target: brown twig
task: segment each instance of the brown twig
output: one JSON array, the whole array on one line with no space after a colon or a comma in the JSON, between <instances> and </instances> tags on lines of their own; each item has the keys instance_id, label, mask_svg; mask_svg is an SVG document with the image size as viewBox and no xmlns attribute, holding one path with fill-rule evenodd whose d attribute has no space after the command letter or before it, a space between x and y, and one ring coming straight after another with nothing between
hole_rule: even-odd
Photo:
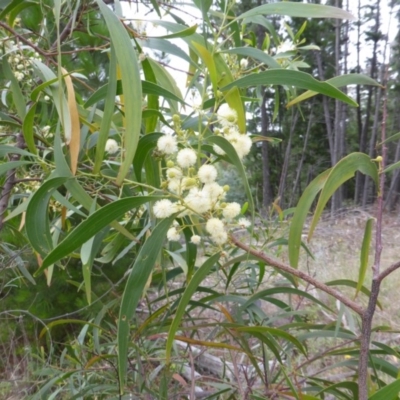
<instances>
[{"instance_id":1,"label":"brown twig","mask_svg":"<svg viewBox=\"0 0 400 400\"><path fill-rule=\"evenodd\" d=\"M4 28L6 30L11 33L22 42L27 45L31 47L33 49L39 54L40 54L45 57L48 57L55 54L53 54L46 52L39 47L34 44L29 40L27 39L22 35L18 33L12 28L5 23L1 21L0 22L0 27Z\"/></svg>"},{"instance_id":2,"label":"brown twig","mask_svg":"<svg viewBox=\"0 0 400 400\"><path fill-rule=\"evenodd\" d=\"M377 279L377 281L382 282L382 280L388 276L390 274L396 270L400 268L400 261L398 262L393 264L386 269L380 273Z\"/></svg>"},{"instance_id":3,"label":"brown twig","mask_svg":"<svg viewBox=\"0 0 400 400\"><path fill-rule=\"evenodd\" d=\"M244 250L250 254L270 265L282 271L286 272L303 280L309 283L315 287L321 290L337 299L361 316L363 315L364 309L358 304L345 296L337 290L321 282L307 274L299 270L293 268L289 265L284 263L269 256L262 251L256 250L248 245L243 243L231 234L231 241L238 247Z\"/></svg>"}]
</instances>

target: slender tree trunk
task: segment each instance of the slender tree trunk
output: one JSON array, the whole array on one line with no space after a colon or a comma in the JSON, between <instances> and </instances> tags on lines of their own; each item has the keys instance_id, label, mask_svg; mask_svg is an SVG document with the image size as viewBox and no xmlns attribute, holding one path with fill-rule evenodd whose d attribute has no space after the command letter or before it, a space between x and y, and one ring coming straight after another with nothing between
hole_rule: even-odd
<instances>
[{"instance_id":1,"label":"slender tree trunk","mask_svg":"<svg viewBox=\"0 0 400 400\"><path fill-rule=\"evenodd\" d=\"M268 209L273 201L272 194L272 190L270 180L269 155L268 142L264 141L262 143L262 156L263 188L262 205L263 211L266 215ZM268 128L269 124L268 119L268 115L266 105L267 96L266 95L265 90L262 91L264 92L261 107L261 132L262 136L268 136Z\"/></svg>"},{"instance_id":2,"label":"slender tree trunk","mask_svg":"<svg viewBox=\"0 0 400 400\"><path fill-rule=\"evenodd\" d=\"M372 102L373 94L377 88L370 86L368 88L367 103L364 121L362 129L360 141L359 146L359 151L365 153L367 152L368 137L368 133L369 129L372 110ZM375 79L377 74L377 62L378 38L380 19L380 0L376 0L376 9L375 24L373 32L374 38L374 42L372 55L370 67L370 76ZM361 196L363 195L366 182L365 178L363 176L362 181L362 190L361 186L357 192L359 197L356 198L356 202L360 202L362 200Z\"/></svg>"},{"instance_id":3,"label":"slender tree trunk","mask_svg":"<svg viewBox=\"0 0 400 400\"><path fill-rule=\"evenodd\" d=\"M334 142L333 135L333 131L331 121L332 121L329 106L329 99L324 95L322 99L323 103L324 116L326 128L331 160L331 164L332 166L334 161L333 156ZM325 80L323 68L322 63L322 58L320 52L315 52L316 61L317 61L318 72L320 80Z\"/></svg>"},{"instance_id":4,"label":"slender tree trunk","mask_svg":"<svg viewBox=\"0 0 400 400\"><path fill-rule=\"evenodd\" d=\"M284 196L286 185L287 174L289 166L291 150L293 135L295 130L299 115L298 111L294 112L294 109L292 109L291 123L288 142L286 148L284 160L280 180L278 191L279 203L280 207L283 208L285 204L284 200Z\"/></svg>"},{"instance_id":5,"label":"slender tree trunk","mask_svg":"<svg viewBox=\"0 0 400 400\"><path fill-rule=\"evenodd\" d=\"M333 143L332 166L336 165L343 155L342 145L344 132L343 133L342 108L342 102L337 100L335 102L335 113L334 128ZM336 76L341 76L341 67L340 63L341 59L341 41L342 37L341 20L337 19L335 21L335 70ZM341 185L340 188L333 194L331 204L331 213L334 214L341 208L343 190ZM341 0L335 0L335 6L341 8Z\"/></svg>"},{"instance_id":6,"label":"slender tree trunk","mask_svg":"<svg viewBox=\"0 0 400 400\"><path fill-rule=\"evenodd\" d=\"M304 139L304 143L302 151L300 160L297 167L296 176L293 186L293 188L291 198L289 203L289 207L292 207L293 202L295 197L296 191L299 184L302 169L304 161L310 133L313 120L313 116L312 109L314 104L313 100L311 107L311 111L309 117L306 133ZM301 191L300 194L301 196Z\"/></svg>"},{"instance_id":7,"label":"slender tree trunk","mask_svg":"<svg viewBox=\"0 0 400 400\"><path fill-rule=\"evenodd\" d=\"M269 161L270 163L268 144L265 140L262 143L262 211L265 215L269 207L273 200L272 190L270 180L270 170ZM260 109L261 117L261 135L268 136L269 123L267 109L267 94L264 87L261 90L262 96L262 100ZM265 34L265 29L260 25L258 25L257 32L257 37L258 47L261 48L264 40ZM260 5L262 4L262 0L258 0L256 4Z\"/></svg>"},{"instance_id":8,"label":"slender tree trunk","mask_svg":"<svg viewBox=\"0 0 400 400\"><path fill-rule=\"evenodd\" d=\"M359 144L361 143L362 133L362 117L361 94L361 89L360 85L357 85L356 90L356 98L358 105L356 112L357 118L357 124L358 138ZM360 57L361 39L361 0L358 0L358 7L357 36L358 38L356 47L357 49L357 63L356 72L361 73ZM362 189L364 176L360 172L356 172L356 182L355 187L354 202L357 203L360 197L360 194ZM361 151L360 147L358 151Z\"/></svg>"},{"instance_id":9,"label":"slender tree trunk","mask_svg":"<svg viewBox=\"0 0 400 400\"><path fill-rule=\"evenodd\" d=\"M385 208L388 208L391 212L395 207L396 201L398 197L398 193L396 193L396 189L399 190L400 184L400 169L396 169L394 172L393 176L390 183L390 187L388 191L385 203ZM395 155L394 162L396 162L400 161L400 141L397 143Z\"/></svg>"},{"instance_id":10,"label":"slender tree trunk","mask_svg":"<svg viewBox=\"0 0 400 400\"><path fill-rule=\"evenodd\" d=\"M370 140L369 147L369 153L368 153L371 158L375 157L375 151L377 139L378 131L380 108L382 92L382 88L378 88L375 97L375 106L374 121ZM366 208L367 204L371 202L371 191L372 187L370 178L366 175L364 182L362 205L363 208ZM385 67L383 64L382 68L381 79L381 83L384 73Z\"/></svg>"}]
</instances>

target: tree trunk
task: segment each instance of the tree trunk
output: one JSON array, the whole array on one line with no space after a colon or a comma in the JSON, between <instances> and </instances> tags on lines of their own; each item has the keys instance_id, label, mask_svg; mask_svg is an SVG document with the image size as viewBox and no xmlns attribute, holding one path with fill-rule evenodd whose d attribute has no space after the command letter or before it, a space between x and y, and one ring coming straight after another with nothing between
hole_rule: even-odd
<instances>
[{"instance_id":1,"label":"tree trunk","mask_svg":"<svg viewBox=\"0 0 400 400\"><path fill-rule=\"evenodd\" d=\"M343 129L342 112L342 102L337 100L335 102L335 113L334 128L333 143L332 166L336 165L343 155L343 150L342 146L344 133ZM341 41L342 37L341 20L337 19L335 21L335 70L336 76L341 76L341 67L340 63L341 55ZM338 190L333 194L331 204L331 213L334 214L341 208L343 192L343 188L341 185ZM341 0L335 0L335 6L341 8Z\"/></svg>"},{"instance_id":2,"label":"tree trunk","mask_svg":"<svg viewBox=\"0 0 400 400\"><path fill-rule=\"evenodd\" d=\"M284 208L285 204L284 200L284 196L286 184L287 174L288 171L290 158L293 135L295 130L299 115L298 111L294 112L293 108L292 110L291 123L288 142L286 148L284 160L280 180L278 191L279 204L281 208Z\"/></svg>"},{"instance_id":3,"label":"tree trunk","mask_svg":"<svg viewBox=\"0 0 400 400\"><path fill-rule=\"evenodd\" d=\"M367 152L368 134L370 124L370 120L372 111L372 103L373 93L375 92L376 88L372 86L368 86L367 104L365 112L365 116L360 139L359 146L359 151L365 153ZM370 70L370 77L375 79L377 74L377 62L378 38L380 18L380 0L377 0L376 5L376 11L375 24L373 32L374 42ZM360 202L362 196L364 192L364 188L366 181L363 176L361 179L362 182L360 187L357 191L357 195L356 202Z\"/></svg>"},{"instance_id":4,"label":"tree trunk","mask_svg":"<svg viewBox=\"0 0 400 400\"><path fill-rule=\"evenodd\" d=\"M262 143L262 213L267 216L268 209L273 200L272 190L270 180L270 172L269 161L270 163L269 155L268 142L264 141ZM261 136L268 136L268 131L269 125L267 109L267 94L265 88L261 88L262 100L260 109L261 117ZM257 39L258 47L261 48L264 40L265 34L265 29L260 25L258 25L257 30ZM259 6L262 5L262 0L258 0L257 3Z\"/></svg>"},{"instance_id":5,"label":"tree trunk","mask_svg":"<svg viewBox=\"0 0 400 400\"><path fill-rule=\"evenodd\" d=\"M314 101L313 100L311 107L311 111L309 117L306 134L305 133L304 143L301 155L301 158L298 164L296 173L296 177L294 182L293 187L291 198L289 204L289 208L292 207L294 200L297 188L299 184L302 169L304 161L310 133L313 120L313 115L312 111L314 103ZM300 197L301 195L301 190L300 192Z\"/></svg>"}]
</instances>

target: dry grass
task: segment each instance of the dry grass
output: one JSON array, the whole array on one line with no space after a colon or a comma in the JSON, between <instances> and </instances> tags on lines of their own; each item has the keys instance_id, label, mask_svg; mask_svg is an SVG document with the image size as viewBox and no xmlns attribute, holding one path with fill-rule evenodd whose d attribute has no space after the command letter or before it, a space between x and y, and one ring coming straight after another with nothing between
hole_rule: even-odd
<instances>
[{"instance_id":1,"label":"dry grass","mask_svg":"<svg viewBox=\"0 0 400 400\"><path fill-rule=\"evenodd\" d=\"M317 278L325 282L338 279L349 279L357 282L360 262L360 252L366 223L368 219L374 217L374 210L351 209L334 218L327 215L319 222L312 238L308 245L315 259L315 261L303 254L301 264L303 269L307 268ZM400 314L398 307L400 300L400 292L398 288L400 284L400 271L396 271L383 282L379 299L384 310L377 310L375 323L391 325L393 329L400 329ZM384 214L383 235L382 239L383 245L381 264L381 270L400 260L400 215L392 213ZM370 252L369 263L372 268L374 260L375 229L374 228ZM364 285L369 289L371 282L371 269L369 267ZM349 294L355 293L349 290Z\"/></svg>"}]
</instances>

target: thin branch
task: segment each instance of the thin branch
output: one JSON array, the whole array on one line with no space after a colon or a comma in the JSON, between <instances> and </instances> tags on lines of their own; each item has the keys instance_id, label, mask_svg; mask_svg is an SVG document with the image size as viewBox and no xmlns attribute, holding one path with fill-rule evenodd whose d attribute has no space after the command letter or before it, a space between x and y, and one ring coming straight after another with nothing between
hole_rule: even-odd
<instances>
[{"instance_id":1,"label":"thin branch","mask_svg":"<svg viewBox=\"0 0 400 400\"><path fill-rule=\"evenodd\" d=\"M393 264L386 269L382 272L381 272L377 278L378 281L380 282L390 274L396 270L400 268L400 261L398 262Z\"/></svg>"},{"instance_id":2,"label":"thin branch","mask_svg":"<svg viewBox=\"0 0 400 400\"><path fill-rule=\"evenodd\" d=\"M11 33L22 42L29 46L33 49L38 53L45 57L49 57L55 54L48 53L43 50L39 47L35 45L29 40L27 39L22 35L18 33L12 28L6 24L4 22L0 21L0 27L4 27L3 28Z\"/></svg>"},{"instance_id":3,"label":"thin branch","mask_svg":"<svg viewBox=\"0 0 400 400\"><path fill-rule=\"evenodd\" d=\"M309 283L315 287L319 289L332 296L347 306L355 312L361 316L364 312L363 308L355 302L346 297L342 293L335 289L319 281L307 274L299 270L293 268L287 264L281 262L269 256L262 251L256 250L245 244L232 235L231 236L231 241L238 247L244 250L250 254L260 259L270 265L282 271L286 272L303 280Z\"/></svg>"}]
</instances>

